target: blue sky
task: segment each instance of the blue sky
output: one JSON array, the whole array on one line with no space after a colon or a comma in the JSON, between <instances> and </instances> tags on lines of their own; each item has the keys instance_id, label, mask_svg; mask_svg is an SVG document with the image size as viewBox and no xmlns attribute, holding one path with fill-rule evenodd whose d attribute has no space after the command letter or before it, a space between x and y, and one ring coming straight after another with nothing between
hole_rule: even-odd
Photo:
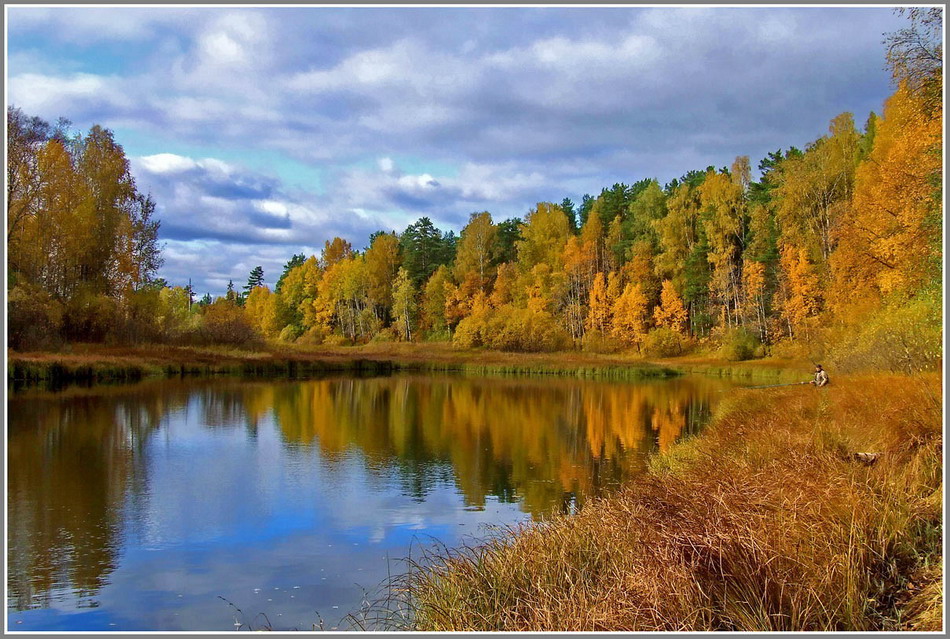
<instances>
[{"instance_id":1,"label":"blue sky","mask_svg":"<svg viewBox=\"0 0 950 639\"><path fill-rule=\"evenodd\" d=\"M830 119L850 110L860 126L871 110L878 112L892 89L884 63L883 34L904 26L890 8L118 8L8 7L8 103L50 120L65 116L83 130L96 123L112 129L130 157L137 184L157 199L166 263L160 274L176 285L192 279L198 293L222 294L229 278L240 284L259 263L271 285L293 252L318 253L324 241L338 234L362 249L373 230L398 230L425 214L444 230L459 230L471 212L489 210L497 221L524 214L538 201L576 200L611 184L653 177L665 182L692 169L729 165L737 155L749 155L754 166L770 150L804 145L826 132Z\"/></svg>"}]
</instances>

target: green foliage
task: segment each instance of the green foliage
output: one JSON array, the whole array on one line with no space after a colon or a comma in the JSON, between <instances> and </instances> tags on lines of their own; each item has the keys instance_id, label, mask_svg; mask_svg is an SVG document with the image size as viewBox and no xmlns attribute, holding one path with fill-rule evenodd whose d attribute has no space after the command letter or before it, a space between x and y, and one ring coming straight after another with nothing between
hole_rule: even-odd
<instances>
[{"instance_id":1,"label":"green foliage","mask_svg":"<svg viewBox=\"0 0 950 639\"><path fill-rule=\"evenodd\" d=\"M264 282L264 273L262 267L258 265L250 272L247 283L243 288L245 292L245 298L252 292L254 288L263 286Z\"/></svg>"},{"instance_id":2,"label":"green foliage","mask_svg":"<svg viewBox=\"0 0 950 639\"><path fill-rule=\"evenodd\" d=\"M755 357L759 348L761 343L756 333L744 328L736 328L725 331L721 339L720 356L729 361L743 361Z\"/></svg>"},{"instance_id":3,"label":"green foliage","mask_svg":"<svg viewBox=\"0 0 950 639\"><path fill-rule=\"evenodd\" d=\"M291 258L285 265L281 274L275 286L275 292L281 292L283 282L289 272L295 268L303 264L306 258L306 256L302 253L300 254L294 254Z\"/></svg>"},{"instance_id":4,"label":"green foliage","mask_svg":"<svg viewBox=\"0 0 950 639\"><path fill-rule=\"evenodd\" d=\"M292 324L289 324L282 329L277 339L282 342L291 343L295 342L300 338L303 333L301 328Z\"/></svg>"},{"instance_id":5,"label":"green foliage","mask_svg":"<svg viewBox=\"0 0 950 639\"><path fill-rule=\"evenodd\" d=\"M620 340L615 337L597 330L588 330L581 339L581 347L584 352L609 354L607 353L615 353L623 350L624 345Z\"/></svg>"},{"instance_id":6,"label":"green foliage","mask_svg":"<svg viewBox=\"0 0 950 639\"><path fill-rule=\"evenodd\" d=\"M406 269L414 285L418 289L427 281L439 266L451 264L455 256L456 238L453 232L444 233L434 226L431 220L426 216L407 227L400 237L400 244L403 255L403 265Z\"/></svg>"},{"instance_id":7,"label":"green foliage","mask_svg":"<svg viewBox=\"0 0 950 639\"><path fill-rule=\"evenodd\" d=\"M680 333L668 327L661 327L651 330L645 337L643 343L643 350L644 354L650 357L672 357L682 355L687 351L689 343L687 339Z\"/></svg>"},{"instance_id":8,"label":"green foliage","mask_svg":"<svg viewBox=\"0 0 950 639\"><path fill-rule=\"evenodd\" d=\"M517 243L521 238L520 228L523 222L520 218L511 218L500 222L497 226L498 233L497 244L497 253L496 260L497 264L514 262L517 258Z\"/></svg>"},{"instance_id":9,"label":"green foliage","mask_svg":"<svg viewBox=\"0 0 950 639\"><path fill-rule=\"evenodd\" d=\"M940 296L933 293L905 302L897 298L870 315L866 320L842 333L832 349L831 355L834 366L843 371L879 370L911 374L923 371L940 369L942 362L942 330Z\"/></svg>"}]
</instances>

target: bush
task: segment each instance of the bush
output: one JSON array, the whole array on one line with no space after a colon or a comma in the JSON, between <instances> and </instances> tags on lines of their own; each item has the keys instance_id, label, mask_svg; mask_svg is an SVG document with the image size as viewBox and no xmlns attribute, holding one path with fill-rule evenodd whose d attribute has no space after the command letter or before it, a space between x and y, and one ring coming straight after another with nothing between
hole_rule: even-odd
<instances>
[{"instance_id":1,"label":"bush","mask_svg":"<svg viewBox=\"0 0 950 639\"><path fill-rule=\"evenodd\" d=\"M336 334L330 334L323 338L323 345L334 347L343 346L349 346L353 344L352 340L342 335Z\"/></svg>"},{"instance_id":2,"label":"bush","mask_svg":"<svg viewBox=\"0 0 950 639\"><path fill-rule=\"evenodd\" d=\"M572 339L548 312L538 312L523 308L516 308L509 305L501 306L489 319L483 340L487 347L498 350L521 352L550 352L568 349Z\"/></svg>"},{"instance_id":3,"label":"bush","mask_svg":"<svg viewBox=\"0 0 950 639\"><path fill-rule=\"evenodd\" d=\"M499 308L473 314L460 321L455 331L453 343L461 348L473 348L481 346L496 350L520 352L549 352L567 349L571 343L571 338L549 313L504 305Z\"/></svg>"},{"instance_id":4,"label":"bush","mask_svg":"<svg viewBox=\"0 0 950 639\"><path fill-rule=\"evenodd\" d=\"M892 302L870 316L858 327L853 327L839 338L832 351L831 358L835 365L844 372L871 369L912 374L923 371L940 369L942 361L942 331L940 302L924 296L907 302Z\"/></svg>"},{"instance_id":5,"label":"bush","mask_svg":"<svg viewBox=\"0 0 950 639\"><path fill-rule=\"evenodd\" d=\"M470 315L462 319L457 326L453 338L454 345L463 348L475 348L485 345L485 335L488 329L487 324L487 314L481 313Z\"/></svg>"},{"instance_id":6,"label":"bush","mask_svg":"<svg viewBox=\"0 0 950 639\"><path fill-rule=\"evenodd\" d=\"M643 351L647 356L656 357L671 357L681 355L686 351L689 343L689 339L673 329L666 327L661 327L650 331L646 336L643 343Z\"/></svg>"},{"instance_id":7,"label":"bush","mask_svg":"<svg viewBox=\"0 0 950 639\"><path fill-rule=\"evenodd\" d=\"M755 356L757 350L761 345L758 336L753 332L743 328L734 328L726 331L723 335L720 350L720 355L725 359L729 361L741 361L751 359Z\"/></svg>"},{"instance_id":8,"label":"bush","mask_svg":"<svg viewBox=\"0 0 950 639\"><path fill-rule=\"evenodd\" d=\"M302 345L315 346L322 345L327 336L327 333L323 327L319 325L315 325L304 332L297 339L297 343Z\"/></svg>"},{"instance_id":9,"label":"bush","mask_svg":"<svg viewBox=\"0 0 950 639\"><path fill-rule=\"evenodd\" d=\"M63 308L42 289L28 285L18 284L9 291L7 313L8 311L8 346L20 350L50 348L58 345L63 316Z\"/></svg>"},{"instance_id":10,"label":"bush","mask_svg":"<svg viewBox=\"0 0 950 639\"><path fill-rule=\"evenodd\" d=\"M203 341L215 344L243 345L259 341L259 336L253 328L245 315L244 310L232 302L224 299L219 299L203 309L202 320L199 334Z\"/></svg>"},{"instance_id":11,"label":"bush","mask_svg":"<svg viewBox=\"0 0 950 639\"><path fill-rule=\"evenodd\" d=\"M615 353L623 349L623 345L620 341L613 337L596 330L590 330L584 335L581 341L581 346L583 351L593 353Z\"/></svg>"},{"instance_id":12,"label":"bush","mask_svg":"<svg viewBox=\"0 0 950 639\"><path fill-rule=\"evenodd\" d=\"M282 329L278 337L279 342L283 342L292 343L297 341L303 333L302 328L293 324L289 324Z\"/></svg>"},{"instance_id":13,"label":"bush","mask_svg":"<svg viewBox=\"0 0 950 639\"><path fill-rule=\"evenodd\" d=\"M80 292L67 302L63 318L63 336L70 341L102 342L105 338L119 323L119 316L116 302L108 296L89 292Z\"/></svg>"},{"instance_id":14,"label":"bush","mask_svg":"<svg viewBox=\"0 0 950 639\"><path fill-rule=\"evenodd\" d=\"M377 331L370 340L371 343L389 343L399 341L399 339L394 328L392 327L388 327Z\"/></svg>"}]
</instances>

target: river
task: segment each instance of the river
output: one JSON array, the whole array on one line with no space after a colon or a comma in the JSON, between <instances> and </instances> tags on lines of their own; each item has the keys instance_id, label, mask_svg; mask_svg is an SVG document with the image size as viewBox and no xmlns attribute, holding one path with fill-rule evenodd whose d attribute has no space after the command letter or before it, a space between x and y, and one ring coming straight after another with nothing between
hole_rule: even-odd
<instances>
[{"instance_id":1,"label":"river","mask_svg":"<svg viewBox=\"0 0 950 639\"><path fill-rule=\"evenodd\" d=\"M161 380L132 385L11 392L8 402L8 621L9 630L193 630L353 628L349 614L377 596L380 584L433 544L473 543L501 527L540 519L558 512L571 512L642 472L649 456L703 427L728 384L696 376L662 381L613 382L554 377L480 377L398 374L390 376L335 376L306 380Z\"/></svg>"}]
</instances>

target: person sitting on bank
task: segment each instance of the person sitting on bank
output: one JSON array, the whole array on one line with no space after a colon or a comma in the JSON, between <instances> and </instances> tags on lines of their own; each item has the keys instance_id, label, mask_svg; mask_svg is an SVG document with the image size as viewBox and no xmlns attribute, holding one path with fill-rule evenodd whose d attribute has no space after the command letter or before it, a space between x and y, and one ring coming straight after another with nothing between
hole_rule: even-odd
<instances>
[{"instance_id":1,"label":"person sitting on bank","mask_svg":"<svg viewBox=\"0 0 950 639\"><path fill-rule=\"evenodd\" d=\"M829 384L830 380L826 372L825 372L820 364L816 364L815 369L815 379L807 383L817 386L815 387L822 387Z\"/></svg>"}]
</instances>

